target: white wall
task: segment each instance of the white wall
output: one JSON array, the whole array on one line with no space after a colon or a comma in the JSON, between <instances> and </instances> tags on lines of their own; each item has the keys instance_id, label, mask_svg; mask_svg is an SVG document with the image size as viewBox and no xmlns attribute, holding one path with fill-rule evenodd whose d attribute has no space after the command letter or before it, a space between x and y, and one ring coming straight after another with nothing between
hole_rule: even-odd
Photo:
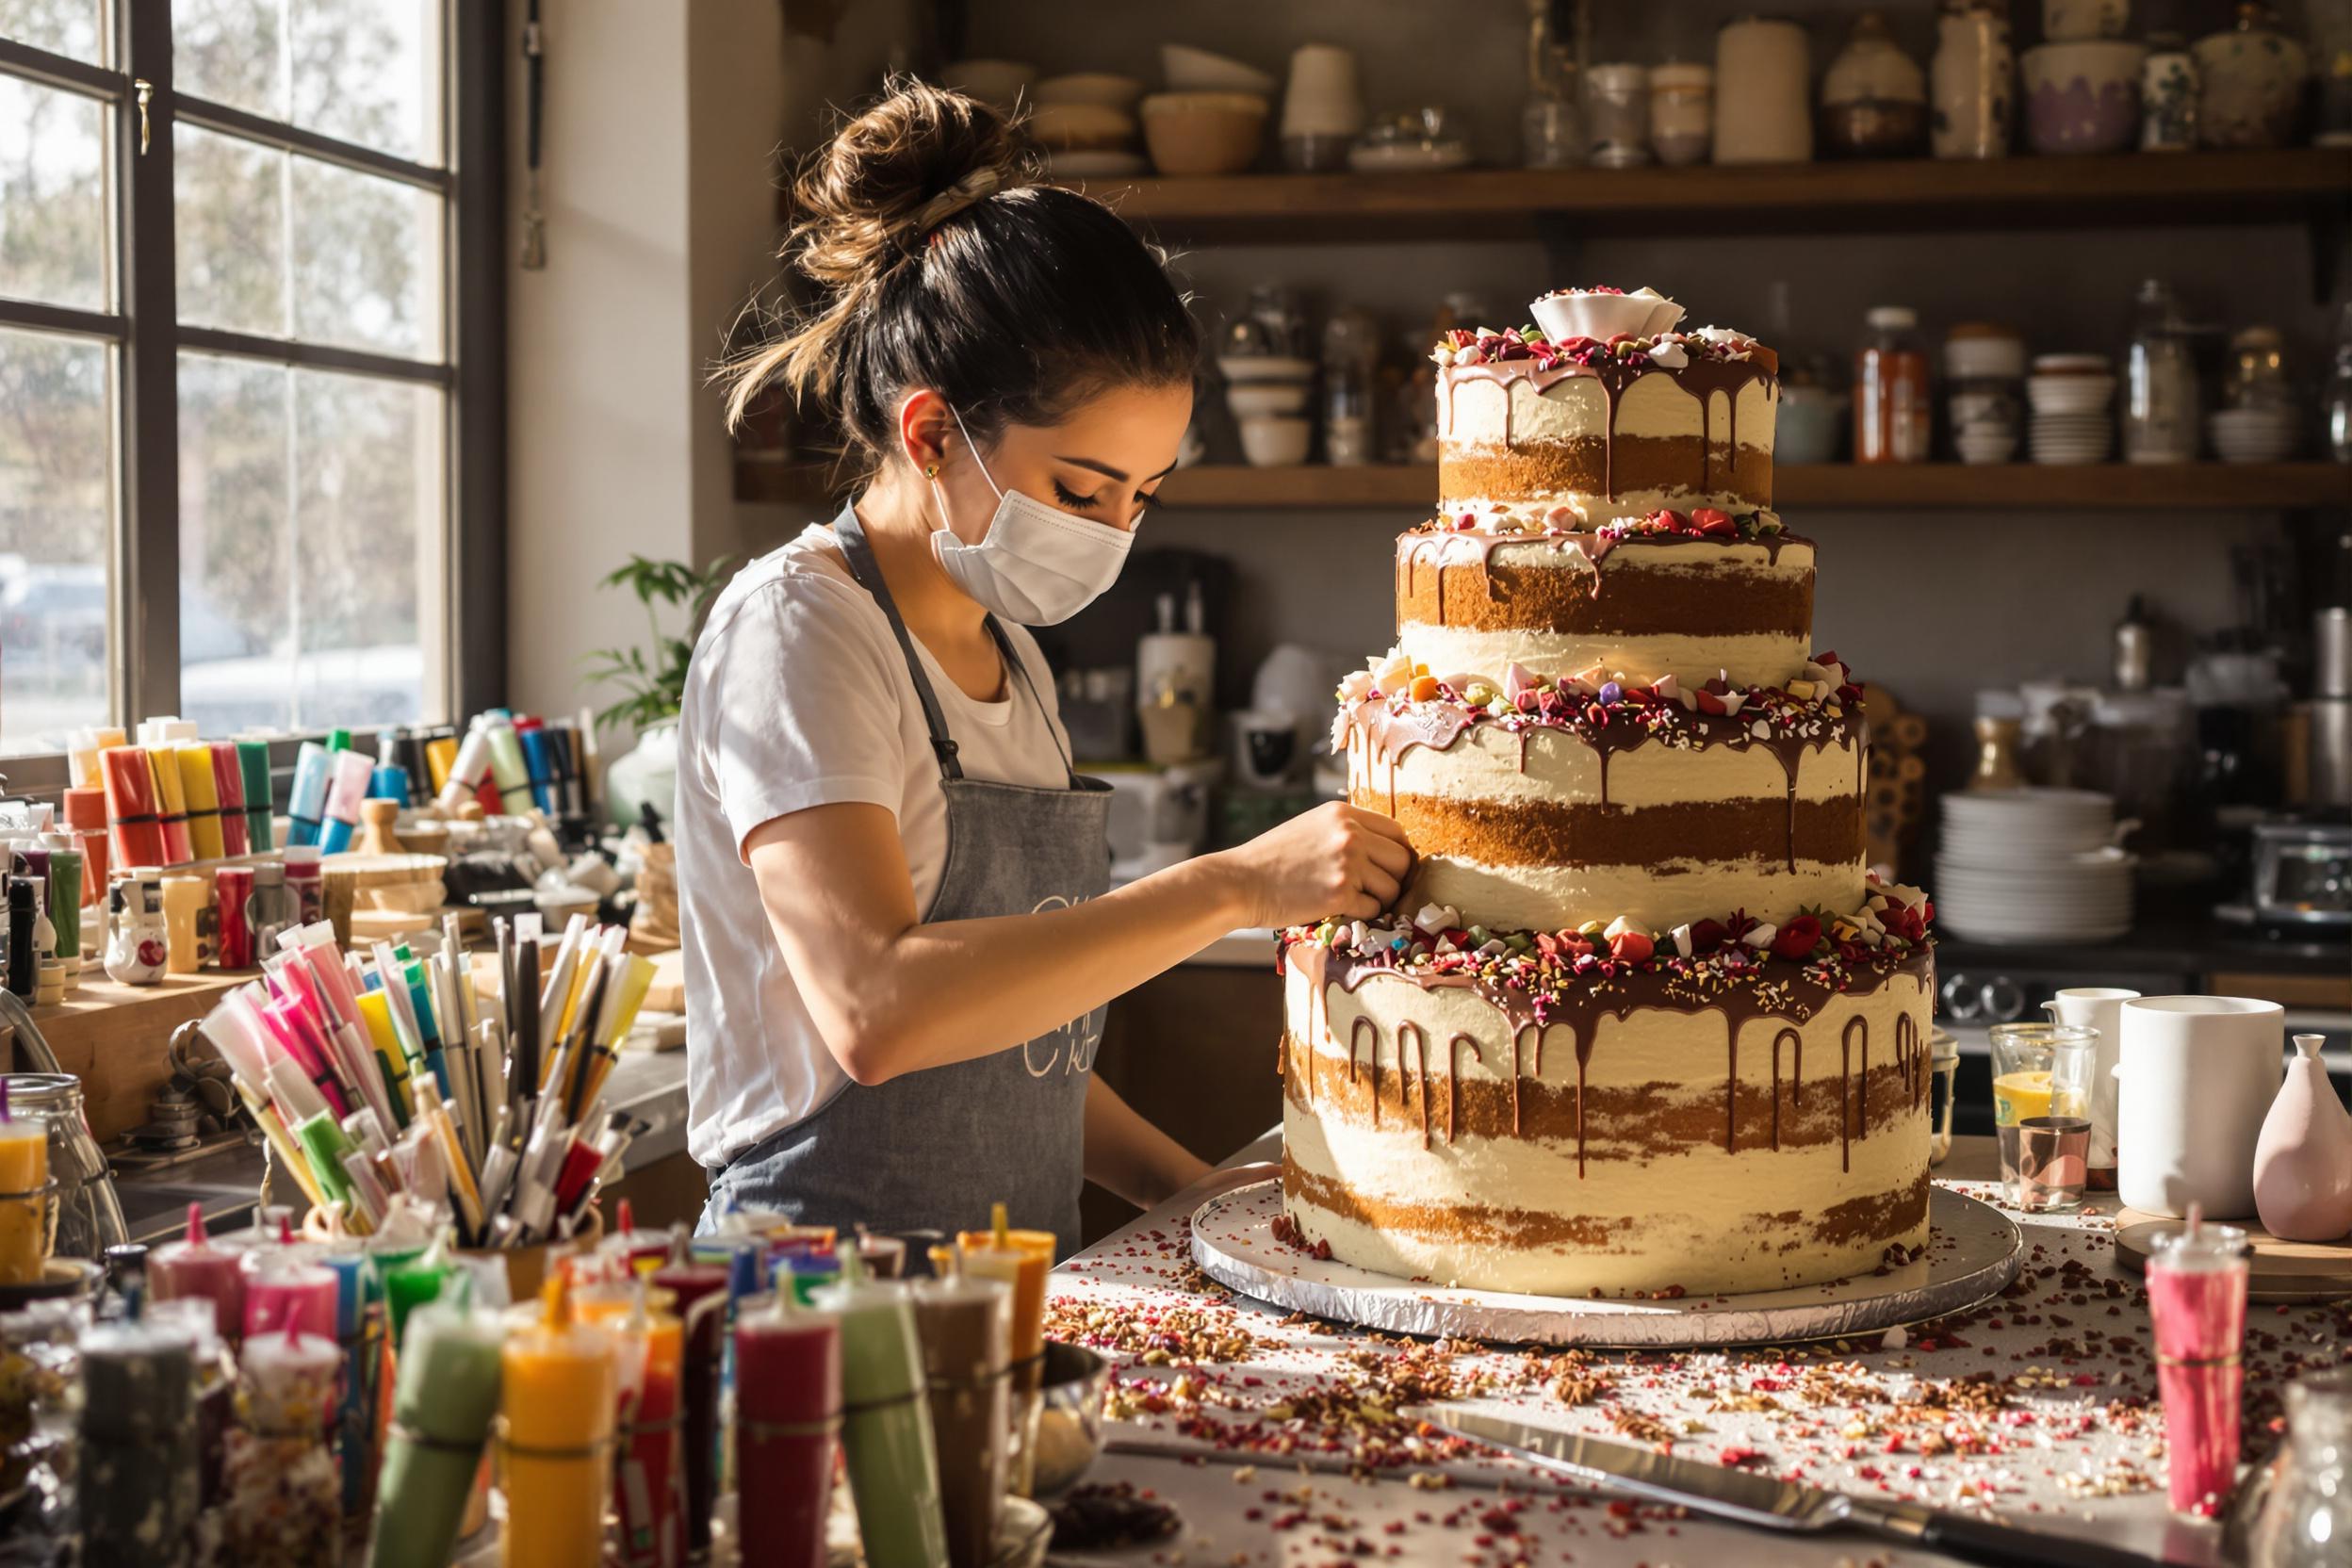
<instances>
[{"instance_id":1,"label":"white wall","mask_svg":"<svg viewBox=\"0 0 2352 1568\"><path fill-rule=\"evenodd\" d=\"M730 463L713 391L705 384L734 307L766 274L776 209L770 158L784 122L781 25L776 0L548 0L543 8L546 70L541 204L547 218L547 268L523 271L510 255L509 698L517 708L554 712L612 699L581 680L583 654L644 633L636 603L595 584L630 553L703 561L739 549ZM511 226L518 248L525 188L522 73L515 65L511 129Z\"/></svg>"}]
</instances>

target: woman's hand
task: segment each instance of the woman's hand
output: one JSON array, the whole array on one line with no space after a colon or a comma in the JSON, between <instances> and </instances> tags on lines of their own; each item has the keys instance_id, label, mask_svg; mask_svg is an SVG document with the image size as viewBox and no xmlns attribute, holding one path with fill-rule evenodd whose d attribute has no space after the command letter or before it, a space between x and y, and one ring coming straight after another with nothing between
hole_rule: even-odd
<instances>
[{"instance_id":1,"label":"woman's hand","mask_svg":"<svg viewBox=\"0 0 2352 1568\"><path fill-rule=\"evenodd\" d=\"M1388 816L1335 801L1319 807L1218 856L1238 883L1250 926L1278 927L1335 916L1366 920L1392 905L1414 857L1401 828Z\"/></svg>"}]
</instances>

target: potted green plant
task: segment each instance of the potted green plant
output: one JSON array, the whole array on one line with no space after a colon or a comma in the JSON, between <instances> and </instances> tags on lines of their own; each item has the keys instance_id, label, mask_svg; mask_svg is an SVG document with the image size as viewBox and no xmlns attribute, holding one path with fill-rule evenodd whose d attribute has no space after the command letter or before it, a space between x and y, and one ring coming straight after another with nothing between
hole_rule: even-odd
<instances>
[{"instance_id":1,"label":"potted green plant","mask_svg":"<svg viewBox=\"0 0 2352 1568\"><path fill-rule=\"evenodd\" d=\"M595 650L589 654L591 682L620 688L622 694L596 713L599 727L634 729L637 743L607 766L605 795L612 820L625 825L638 822L642 804L651 802L664 825L674 818L678 753L678 720L695 637L713 599L734 573L734 560L723 557L700 571L684 563L651 560L635 555L601 580L599 587L632 591L645 612L650 636L645 644ZM683 611L683 629L675 636L664 630L663 613Z\"/></svg>"}]
</instances>

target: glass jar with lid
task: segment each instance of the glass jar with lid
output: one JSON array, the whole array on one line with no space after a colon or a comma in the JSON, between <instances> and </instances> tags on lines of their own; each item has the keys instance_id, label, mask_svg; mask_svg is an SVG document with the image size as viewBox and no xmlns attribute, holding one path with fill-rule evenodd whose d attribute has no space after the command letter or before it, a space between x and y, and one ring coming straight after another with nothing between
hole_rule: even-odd
<instances>
[{"instance_id":1,"label":"glass jar with lid","mask_svg":"<svg viewBox=\"0 0 2352 1568\"><path fill-rule=\"evenodd\" d=\"M2225 406L2230 409L2264 409L2293 411L2293 395L2284 366L2284 339L2277 327L2259 325L2239 330L2230 339L2230 352L2224 390Z\"/></svg>"},{"instance_id":2,"label":"glass jar with lid","mask_svg":"<svg viewBox=\"0 0 2352 1568\"><path fill-rule=\"evenodd\" d=\"M2013 328L1987 322L1962 322L1949 329L1944 352L1947 416L1955 449L1964 464L2002 464L2013 459L2024 429L2022 384L2027 358L2023 339Z\"/></svg>"},{"instance_id":3,"label":"glass jar with lid","mask_svg":"<svg viewBox=\"0 0 2352 1568\"><path fill-rule=\"evenodd\" d=\"M1714 70L1709 64L1669 60L1650 72L1650 139L1658 161L1674 167L1706 161L1712 142L1713 124Z\"/></svg>"},{"instance_id":4,"label":"glass jar with lid","mask_svg":"<svg viewBox=\"0 0 2352 1568\"><path fill-rule=\"evenodd\" d=\"M1854 383L1854 460L1855 464L1915 463L1927 461L1931 423L1927 362L1914 336L1918 322L1916 310L1900 305L1871 308L1865 317L1870 335L1856 354Z\"/></svg>"},{"instance_id":5,"label":"glass jar with lid","mask_svg":"<svg viewBox=\"0 0 2352 1568\"><path fill-rule=\"evenodd\" d=\"M10 1114L18 1119L43 1122L47 1133L49 1174L55 1189L50 1198L53 1235L50 1255L60 1258L102 1259L107 1248L128 1240L126 1226L106 1161L87 1129L80 1079L66 1073L17 1073L6 1076Z\"/></svg>"},{"instance_id":6,"label":"glass jar with lid","mask_svg":"<svg viewBox=\"0 0 2352 1568\"><path fill-rule=\"evenodd\" d=\"M1627 168L1647 164L1651 158L1649 74L1640 63L1593 64L1587 73L1585 110L1592 163L1602 168Z\"/></svg>"}]
</instances>

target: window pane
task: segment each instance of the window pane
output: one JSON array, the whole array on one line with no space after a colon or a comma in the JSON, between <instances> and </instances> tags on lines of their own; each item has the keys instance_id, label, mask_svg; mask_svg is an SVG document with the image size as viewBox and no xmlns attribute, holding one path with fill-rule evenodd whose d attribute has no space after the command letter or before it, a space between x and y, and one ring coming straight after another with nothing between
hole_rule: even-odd
<instances>
[{"instance_id":1,"label":"window pane","mask_svg":"<svg viewBox=\"0 0 2352 1568\"><path fill-rule=\"evenodd\" d=\"M67 729L106 722L107 713L107 580L114 461L110 349L104 345L0 329L0 754L61 750Z\"/></svg>"},{"instance_id":2,"label":"window pane","mask_svg":"<svg viewBox=\"0 0 2352 1568\"><path fill-rule=\"evenodd\" d=\"M286 108L279 0L168 0L172 7L172 69L176 90L282 121Z\"/></svg>"},{"instance_id":3,"label":"window pane","mask_svg":"<svg viewBox=\"0 0 2352 1568\"><path fill-rule=\"evenodd\" d=\"M442 201L433 192L297 156L290 162L295 220L294 335L300 339L436 361L442 358L439 297Z\"/></svg>"},{"instance_id":4,"label":"window pane","mask_svg":"<svg viewBox=\"0 0 2352 1568\"><path fill-rule=\"evenodd\" d=\"M411 721L431 716L424 693L439 686L425 651L439 645L444 480L441 394L438 389L189 354L181 356L182 712L210 729L261 723L304 727Z\"/></svg>"},{"instance_id":5,"label":"window pane","mask_svg":"<svg viewBox=\"0 0 2352 1568\"><path fill-rule=\"evenodd\" d=\"M107 309L106 161L106 106L96 101L0 74L0 295L94 310Z\"/></svg>"},{"instance_id":6,"label":"window pane","mask_svg":"<svg viewBox=\"0 0 2352 1568\"><path fill-rule=\"evenodd\" d=\"M305 128L416 161L440 164L441 43L438 34L440 7L426 0L291 0L292 119Z\"/></svg>"},{"instance_id":7,"label":"window pane","mask_svg":"<svg viewBox=\"0 0 2352 1568\"><path fill-rule=\"evenodd\" d=\"M174 216L177 306L181 319L188 324L282 336L286 333L284 271L284 202L282 155L257 144L182 124L174 129Z\"/></svg>"},{"instance_id":8,"label":"window pane","mask_svg":"<svg viewBox=\"0 0 2352 1568\"><path fill-rule=\"evenodd\" d=\"M0 0L0 38L92 63L105 63L101 51L106 31L103 0Z\"/></svg>"}]
</instances>

